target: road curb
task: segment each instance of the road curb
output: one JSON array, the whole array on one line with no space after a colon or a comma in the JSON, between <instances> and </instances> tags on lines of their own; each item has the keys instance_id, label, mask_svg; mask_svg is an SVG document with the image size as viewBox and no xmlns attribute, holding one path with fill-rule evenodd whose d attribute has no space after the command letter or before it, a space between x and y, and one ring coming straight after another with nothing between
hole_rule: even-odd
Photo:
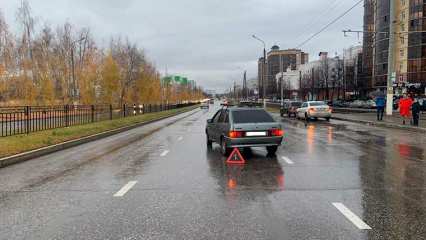
<instances>
[{"instance_id":1,"label":"road curb","mask_svg":"<svg viewBox=\"0 0 426 240\"><path fill-rule=\"evenodd\" d=\"M337 117L332 117L332 119L337 120L346 121L351 122L364 124L374 126L389 128L404 130L419 132L425 132L426 134L426 128L417 127L407 126L396 124L380 122L376 122L364 120L352 119Z\"/></svg>"},{"instance_id":2,"label":"road curb","mask_svg":"<svg viewBox=\"0 0 426 240\"><path fill-rule=\"evenodd\" d=\"M76 139L37 149L6 157L0 158L0 168L12 165L18 163L26 161L39 157L52 153L94 141L114 135L120 133L152 123L192 111L198 109L196 108L190 110L151 120L119 128L99 133Z\"/></svg>"}]
</instances>

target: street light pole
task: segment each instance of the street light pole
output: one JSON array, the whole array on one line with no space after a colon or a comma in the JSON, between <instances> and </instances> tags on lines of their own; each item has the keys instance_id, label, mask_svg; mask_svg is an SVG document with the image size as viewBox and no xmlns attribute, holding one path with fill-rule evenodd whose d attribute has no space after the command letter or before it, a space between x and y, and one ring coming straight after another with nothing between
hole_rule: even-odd
<instances>
[{"instance_id":1,"label":"street light pole","mask_svg":"<svg viewBox=\"0 0 426 240\"><path fill-rule=\"evenodd\" d=\"M387 85L387 92L386 111L386 115L391 116L393 111L393 83L395 79L394 63L394 59L395 29L396 16L395 15L395 1L390 1L390 13L389 38L388 59Z\"/></svg>"},{"instance_id":2,"label":"street light pole","mask_svg":"<svg viewBox=\"0 0 426 240\"><path fill-rule=\"evenodd\" d=\"M266 110L266 97L265 99L266 94L265 81L266 73L265 75L266 61L266 46L265 41L264 41L255 35L252 35L253 38L259 41L263 44L263 57L262 74L262 91L263 105Z\"/></svg>"}]
</instances>

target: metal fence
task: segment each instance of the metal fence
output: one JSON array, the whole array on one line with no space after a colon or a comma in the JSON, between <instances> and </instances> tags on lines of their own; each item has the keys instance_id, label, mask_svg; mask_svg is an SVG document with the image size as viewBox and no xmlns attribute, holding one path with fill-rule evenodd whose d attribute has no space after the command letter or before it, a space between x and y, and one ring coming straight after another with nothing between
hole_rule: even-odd
<instances>
[{"instance_id":1,"label":"metal fence","mask_svg":"<svg viewBox=\"0 0 426 240\"><path fill-rule=\"evenodd\" d=\"M0 136L2 137L20 134L26 134L33 132L50 129L66 127L96 122L105 120L109 120L126 117L180 108L194 105L194 103L188 103L186 104L158 105L146 104L134 105L124 105L120 108L115 108L111 105L74 105L52 106L29 106L7 107L0 107Z\"/></svg>"}]
</instances>

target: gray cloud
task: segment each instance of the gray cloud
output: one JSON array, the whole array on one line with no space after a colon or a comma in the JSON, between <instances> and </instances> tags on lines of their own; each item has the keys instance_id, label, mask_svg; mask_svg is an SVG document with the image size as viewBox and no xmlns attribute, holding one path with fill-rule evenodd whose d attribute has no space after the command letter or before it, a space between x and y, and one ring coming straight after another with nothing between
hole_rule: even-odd
<instances>
[{"instance_id":1,"label":"gray cloud","mask_svg":"<svg viewBox=\"0 0 426 240\"><path fill-rule=\"evenodd\" d=\"M48 22L53 25L63 23L68 20L76 26L90 28L101 44L107 42L110 36L127 36L145 50L148 56L163 73L167 65L168 73L179 73L195 80L205 88L221 90L230 88L234 80L241 81L242 72L245 68L251 78L257 75L256 60L261 53L261 45L250 37L254 33L264 38L268 45L278 44L283 48L293 48L320 28L354 4L356 0L305 0L301 1L287 0L130 0L123 1L111 0L29 0L34 15L39 17L39 23ZM341 52L343 48L359 43L357 36L344 37L341 31L346 28L357 29L362 28L362 4L319 36L301 48L310 54L310 59L315 59L318 51ZM21 0L1 0L0 8L5 14L8 22L13 26L15 19L15 12Z\"/></svg>"}]
</instances>

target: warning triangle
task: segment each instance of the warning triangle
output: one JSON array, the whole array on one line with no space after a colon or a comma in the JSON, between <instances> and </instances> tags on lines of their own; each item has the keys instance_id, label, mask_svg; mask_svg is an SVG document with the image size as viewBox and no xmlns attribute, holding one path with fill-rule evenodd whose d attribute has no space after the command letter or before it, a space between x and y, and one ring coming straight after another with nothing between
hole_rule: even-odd
<instances>
[{"instance_id":1,"label":"warning triangle","mask_svg":"<svg viewBox=\"0 0 426 240\"><path fill-rule=\"evenodd\" d=\"M231 153L226 162L228 164L245 164L245 160L242 156L238 148L234 148L234 149Z\"/></svg>"}]
</instances>

